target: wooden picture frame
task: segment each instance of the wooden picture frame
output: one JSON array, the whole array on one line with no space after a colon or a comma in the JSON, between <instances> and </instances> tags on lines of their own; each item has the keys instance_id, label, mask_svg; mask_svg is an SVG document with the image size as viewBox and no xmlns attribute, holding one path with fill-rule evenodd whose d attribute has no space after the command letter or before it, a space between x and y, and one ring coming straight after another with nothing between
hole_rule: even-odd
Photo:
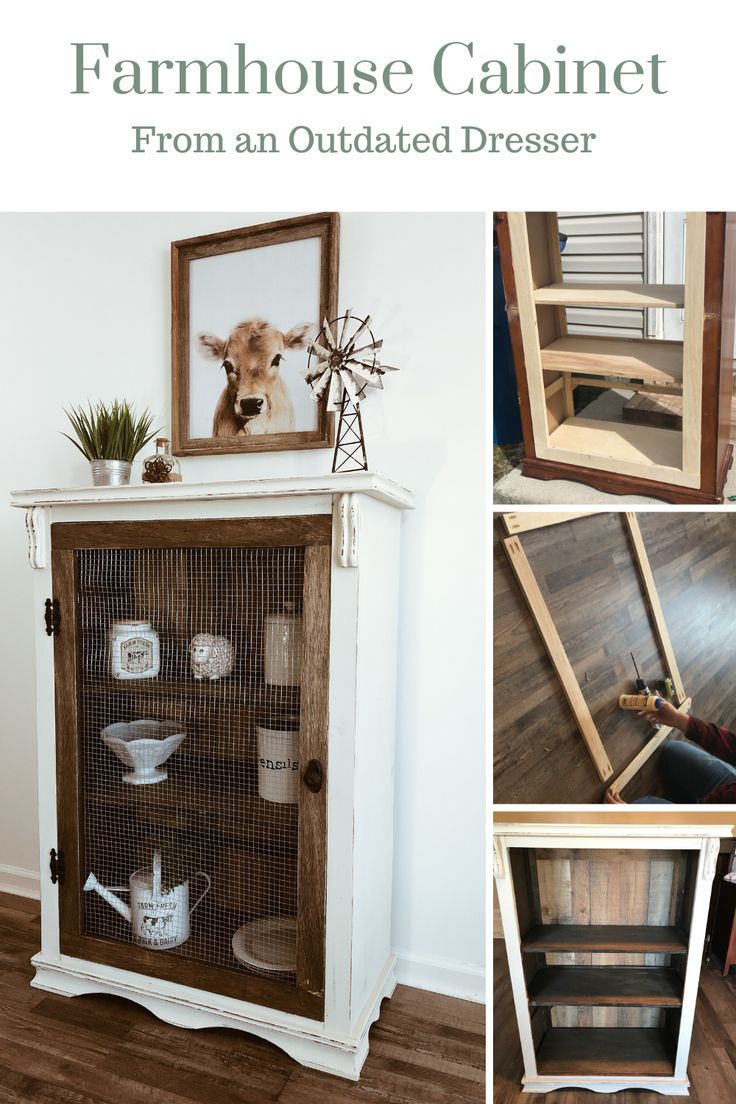
<instances>
[{"instance_id":1,"label":"wooden picture frame","mask_svg":"<svg viewBox=\"0 0 736 1104\"><path fill-rule=\"evenodd\" d=\"M325 398L317 404L313 428L298 427L294 411L294 398L301 412L305 410L304 396L314 403L296 365L297 356L305 360L307 342L317 334L325 319L332 320L338 313L339 214L332 212L302 216L171 242L172 347L172 451L180 456L324 448L334 445L334 415L327 411ZM283 290L273 277L276 260L247 252L295 245L282 259L282 270L290 273L290 291ZM244 298L275 305L274 318L260 304L251 309L245 301L241 311L233 278L241 282ZM239 266L234 257L216 269L208 265L206 278L201 265L193 275L192 264L242 253ZM200 330L204 291L216 321ZM293 320L286 303L279 305L279 295L294 296ZM316 238L319 250L318 260L305 244ZM192 354L196 333L200 334L198 360ZM246 324L261 319L268 323L245 329ZM199 372L196 388L192 384L193 369ZM280 366L285 355L289 376Z\"/></svg>"},{"instance_id":2,"label":"wooden picture frame","mask_svg":"<svg viewBox=\"0 0 736 1104\"><path fill-rule=\"evenodd\" d=\"M509 536L503 540L504 551L523 595L597 772L602 782L608 782L616 774L603 743L526 555L517 534L590 516L590 512L554 512L542 513L526 512L499 515ZM634 561L656 638L674 688L677 707L687 712L692 704L685 692L641 533L636 512L620 512L625 522ZM672 731L672 727L662 726L608 786L617 795L631 780Z\"/></svg>"}]
</instances>

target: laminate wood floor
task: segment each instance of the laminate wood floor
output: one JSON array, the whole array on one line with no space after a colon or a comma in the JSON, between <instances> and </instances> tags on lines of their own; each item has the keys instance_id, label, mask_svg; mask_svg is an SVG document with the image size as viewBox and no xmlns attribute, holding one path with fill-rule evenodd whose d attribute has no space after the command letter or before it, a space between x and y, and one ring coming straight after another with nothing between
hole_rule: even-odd
<instances>
[{"instance_id":1,"label":"laminate wood floor","mask_svg":"<svg viewBox=\"0 0 736 1104\"><path fill-rule=\"evenodd\" d=\"M520 538L617 775L649 739L648 727L634 714L617 709L618 694L632 692L634 672L629 653L633 651L643 676L651 681L663 675L663 664L633 563L623 518L617 513L603 513L522 534ZM598 778L500 543L505 531L497 518L494 554L494 801L498 803L600 802L605 786ZM736 635L732 629L736 607L736 515L729 512L637 513L686 693L692 696L695 715L728 727L736 727ZM661 794L656 752L623 793L625 799Z\"/></svg>"},{"instance_id":2,"label":"laminate wood floor","mask_svg":"<svg viewBox=\"0 0 736 1104\"><path fill-rule=\"evenodd\" d=\"M30 957L39 948L39 903L0 893L0 1102L18 1104L263 1104L467 1104L485 1100L484 1006L399 986L392 1000L384 1002L380 1020L372 1028L370 1053L358 1084L303 1069L276 1047L239 1031L214 1029L188 1031L168 1025L129 1001L109 996L60 997L30 988Z\"/></svg>"},{"instance_id":3,"label":"laminate wood floor","mask_svg":"<svg viewBox=\"0 0 736 1104\"><path fill-rule=\"evenodd\" d=\"M697 1002L688 1073L691 1083L689 1098L665 1096L641 1090L611 1094L604 1094L578 1089L562 1090L546 1094L527 1094L520 1092L523 1066L503 939L494 939L494 1077L493 1104L605 1104L659 1104L663 1101L688 1099L691 1104L732 1104L736 1097L736 974L723 979L716 963L703 968Z\"/></svg>"}]
</instances>

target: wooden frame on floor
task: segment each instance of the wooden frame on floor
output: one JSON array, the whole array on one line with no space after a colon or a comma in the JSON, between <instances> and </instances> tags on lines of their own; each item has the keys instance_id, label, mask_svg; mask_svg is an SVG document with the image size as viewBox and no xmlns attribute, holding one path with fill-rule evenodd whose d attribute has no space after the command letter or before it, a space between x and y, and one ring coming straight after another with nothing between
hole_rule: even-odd
<instances>
[{"instance_id":1,"label":"wooden frame on floor","mask_svg":"<svg viewBox=\"0 0 736 1104\"><path fill-rule=\"evenodd\" d=\"M508 536L502 542L511 568L516 578L597 772L602 782L609 782L614 770L531 567L519 539L520 533L595 515L594 511L578 512L526 512L520 513L505 513L500 515ZM632 548L632 556L640 578L643 593L657 640L675 691L675 700L679 709L689 711L692 702L685 692L637 518L635 512L623 512L623 516ZM617 795L632 779L674 729L663 725L608 787Z\"/></svg>"}]
</instances>

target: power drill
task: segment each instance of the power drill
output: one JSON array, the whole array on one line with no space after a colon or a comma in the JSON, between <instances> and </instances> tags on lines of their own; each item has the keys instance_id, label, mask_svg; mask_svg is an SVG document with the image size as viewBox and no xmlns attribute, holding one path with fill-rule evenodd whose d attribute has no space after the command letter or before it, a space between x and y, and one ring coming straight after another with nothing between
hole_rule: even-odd
<instances>
[{"instance_id":1,"label":"power drill","mask_svg":"<svg viewBox=\"0 0 736 1104\"><path fill-rule=\"evenodd\" d=\"M630 653L636 674L634 695L621 695L619 699L619 708L630 709L659 708L663 698L671 698L674 694L674 688L671 680L667 677L656 681L657 695L653 694L646 682L641 678L639 670L632 652ZM659 730L662 726L658 721L650 722L655 730Z\"/></svg>"}]
</instances>

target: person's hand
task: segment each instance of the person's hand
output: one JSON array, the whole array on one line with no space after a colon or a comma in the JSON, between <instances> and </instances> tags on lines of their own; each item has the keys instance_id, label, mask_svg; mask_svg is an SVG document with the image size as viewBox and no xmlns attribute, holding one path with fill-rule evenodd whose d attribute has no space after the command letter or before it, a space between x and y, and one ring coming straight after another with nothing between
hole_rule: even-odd
<instances>
[{"instance_id":1,"label":"person's hand","mask_svg":"<svg viewBox=\"0 0 736 1104\"><path fill-rule=\"evenodd\" d=\"M664 699L659 699L662 703L658 709L646 709L638 712L638 716L653 722L658 722L664 725L678 729L684 732L687 727L689 720L688 714L679 710L670 702Z\"/></svg>"},{"instance_id":2,"label":"person's hand","mask_svg":"<svg viewBox=\"0 0 736 1104\"><path fill-rule=\"evenodd\" d=\"M604 798L604 803L611 804L627 804L618 792L613 791L610 787L605 791Z\"/></svg>"}]
</instances>

